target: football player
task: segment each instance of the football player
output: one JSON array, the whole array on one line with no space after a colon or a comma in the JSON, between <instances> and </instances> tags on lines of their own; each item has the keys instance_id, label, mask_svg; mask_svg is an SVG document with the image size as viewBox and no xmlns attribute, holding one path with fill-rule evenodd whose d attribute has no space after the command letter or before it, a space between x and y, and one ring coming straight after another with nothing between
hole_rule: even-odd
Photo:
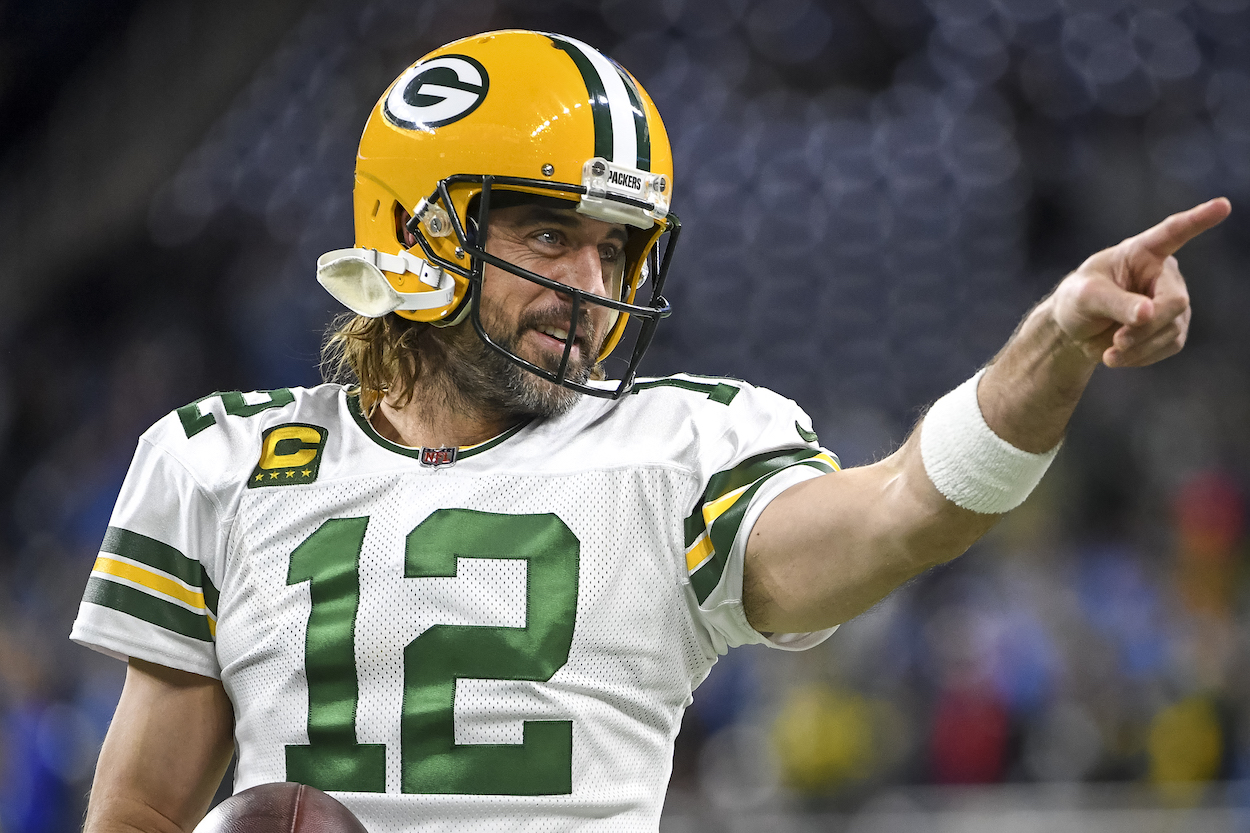
<instances>
[{"instance_id":1,"label":"football player","mask_svg":"<svg viewBox=\"0 0 1250 833\"><path fill-rule=\"evenodd\" d=\"M718 655L744 642L807 649L917 573L957 556L1030 492L1045 470L1095 366L1146 366L1182 348L1191 312L1174 251L1230 212L1224 199L1198 206L1087 260L1032 311L984 371L936 403L899 451L873 465L843 471L794 402L743 382L686 375L638 380L637 366L668 306L662 294L678 236L671 148L652 99L626 70L591 47L561 35L514 31L483 34L439 48L406 70L377 102L360 141L355 190L356 247L329 252L318 261L319 282L353 312L328 340L327 367L344 384L209 396L178 409L142 435L74 625L72 639L129 661L126 683L98 764L87 829L190 830L204 813L233 753L236 791L269 781L301 781L334 794L373 831L656 830L682 713ZM626 356L616 379L605 379L601 364L615 350Z\"/></svg>"}]
</instances>

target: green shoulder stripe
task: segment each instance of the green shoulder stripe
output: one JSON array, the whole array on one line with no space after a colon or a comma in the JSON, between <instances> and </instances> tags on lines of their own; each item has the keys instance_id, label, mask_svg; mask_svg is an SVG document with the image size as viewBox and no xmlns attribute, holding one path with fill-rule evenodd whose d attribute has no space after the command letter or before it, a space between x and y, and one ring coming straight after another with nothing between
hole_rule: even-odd
<instances>
[{"instance_id":1,"label":"green shoulder stripe","mask_svg":"<svg viewBox=\"0 0 1250 833\"><path fill-rule=\"evenodd\" d=\"M652 380L635 384L630 391L631 394L637 394L645 390L661 387L673 387L704 394L712 401L720 404L729 405L741 390L739 387L722 382L711 383L670 377Z\"/></svg>"},{"instance_id":2,"label":"green shoulder stripe","mask_svg":"<svg viewBox=\"0 0 1250 833\"><path fill-rule=\"evenodd\" d=\"M157 540L119 527L109 526L99 551L122 556L160 570L176 577L188 585L202 591L206 605L212 613L216 616L219 593L198 561L187 557L175 548Z\"/></svg>"},{"instance_id":3,"label":"green shoulder stripe","mask_svg":"<svg viewBox=\"0 0 1250 833\"><path fill-rule=\"evenodd\" d=\"M213 637L206 617L128 586L96 577L91 577L88 582L84 595L84 601L110 608L131 615L175 633L205 642L213 642Z\"/></svg>"},{"instance_id":4,"label":"green shoulder stripe","mask_svg":"<svg viewBox=\"0 0 1250 833\"><path fill-rule=\"evenodd\" d=\"M685 535L685 544L688 548L704 530L703 507L708 503L766 476L824 453L821 449L802 448L766 452L749 458L733 468L717 473L710 478L703 494L684 523Z\"/></svg>"},{"instance_id":5,"label":"green shoulder stripe","mask_svg":"<svg viewBox=\"0 0 1250 833\"><path fill-rule=\"evenodd\" d=\"M780 471L795 465L809 466L827 474L836 470L828 463L815 457L821 451L807 449L801 458L795 459L798 453L794 452L771 457L767 460L752 458L734 469L720 474L731 475L743 468L740 477L745 478L750 470L763 471L758 477L746 479L734 486L723 488L718 497L744 485L752 483L730 506L715 519L707 532L712 548L712 555L690 577L692 588L700 605L704 602L720 581L729 553L741 527L743 519L752 499L765 482ZM695 513L686 522L687 548L704 532L701 501ZM725 483L735 483L737 478L726 478Z\"/></svg>"}]
</instances>

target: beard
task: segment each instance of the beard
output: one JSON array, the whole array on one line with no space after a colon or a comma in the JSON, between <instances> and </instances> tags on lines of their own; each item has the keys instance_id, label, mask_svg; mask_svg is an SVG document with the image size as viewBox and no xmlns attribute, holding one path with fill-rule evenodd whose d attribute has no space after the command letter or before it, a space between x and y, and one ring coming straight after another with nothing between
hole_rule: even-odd
<instances>
[{"instance_id":1,"label":"beard","mask_svg":"<svg viewBox=\"0 0 1250 833\"><path fill-rule=\"evenodd\" d=\"M508 418L529 417L557 417L569 411L581 398L579 392L547 380L510 361L483 341L469 320L444 331L446 377L454 392L450 398L458 399L461 406ZM531 311L524 315L512 326L505 324L497 311L483 303L481 307L482 327L496 344L514 354L525 334L531 330L540 331L545 327L570 329L570 312L562 307ZM594 371L602 341L583 309L577 327L577 355L571 355L564 378L583 385ZM553 373L558 370L559 358L544 352L536 356L522 357Z\"/></svg>"}]
</instances>

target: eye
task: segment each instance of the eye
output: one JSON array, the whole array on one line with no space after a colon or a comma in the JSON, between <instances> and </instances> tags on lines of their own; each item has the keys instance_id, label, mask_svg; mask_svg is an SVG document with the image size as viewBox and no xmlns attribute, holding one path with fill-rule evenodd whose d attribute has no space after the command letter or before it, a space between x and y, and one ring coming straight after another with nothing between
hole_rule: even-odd
<instances>
[{"instance_id":1,"label":"eye","mask_svg":"<svg viewBox=\"0 0 1250 833\"><path fill-rule=\"evenodd\" d=\"M621 260L624 256L623 250L617 246L611 245L607 245L600 248L600 255L602 260L609 263L616 263Z\"/></svg>"},{"instance_id":2,"label":"eye","mask_svg":"<svg viewBox=\"0 0 1250 833\"><path fill-rule=\"evenodd\" d=\"M550 247L559 246L563 241L559 232L552 230L539 230L533 234L533 239L541 245Z\"/></svg>"}]
</instances>

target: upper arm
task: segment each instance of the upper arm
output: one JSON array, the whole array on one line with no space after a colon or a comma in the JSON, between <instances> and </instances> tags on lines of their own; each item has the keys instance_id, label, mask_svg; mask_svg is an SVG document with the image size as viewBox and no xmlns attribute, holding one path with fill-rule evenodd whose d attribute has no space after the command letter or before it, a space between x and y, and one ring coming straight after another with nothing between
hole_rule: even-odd
<instances>
[{"instance_id":1,"label":"upper arm","mask_svg":"<svg viewBox=\"0 0 1250 833\"><path fill-rule=\"evenodd\" d=\"M872 606L899 585L929 567L959 555L997 521L1000 516L978 514L954 505L937 491L923 468L917 430L897 452L875 464L843 470L797 484L780 494L763 510L748 539L745 559L743 601L748 621L759 631L789 633L810 631L842 623Z\"/></svg>"},{"instance_id":2,"label":"upper arm","mask_svg":"<svg viewBox=\"0 0 1250 833\"><path fill-rule=\"evenodd\" d=\"M191 830L203 817L229 763L233 748L233 708L220 681L134 659L130 661L123 691L98 761L85 827L86 833L123 830L168 833Z\"/></svg>"}]
</instances>

